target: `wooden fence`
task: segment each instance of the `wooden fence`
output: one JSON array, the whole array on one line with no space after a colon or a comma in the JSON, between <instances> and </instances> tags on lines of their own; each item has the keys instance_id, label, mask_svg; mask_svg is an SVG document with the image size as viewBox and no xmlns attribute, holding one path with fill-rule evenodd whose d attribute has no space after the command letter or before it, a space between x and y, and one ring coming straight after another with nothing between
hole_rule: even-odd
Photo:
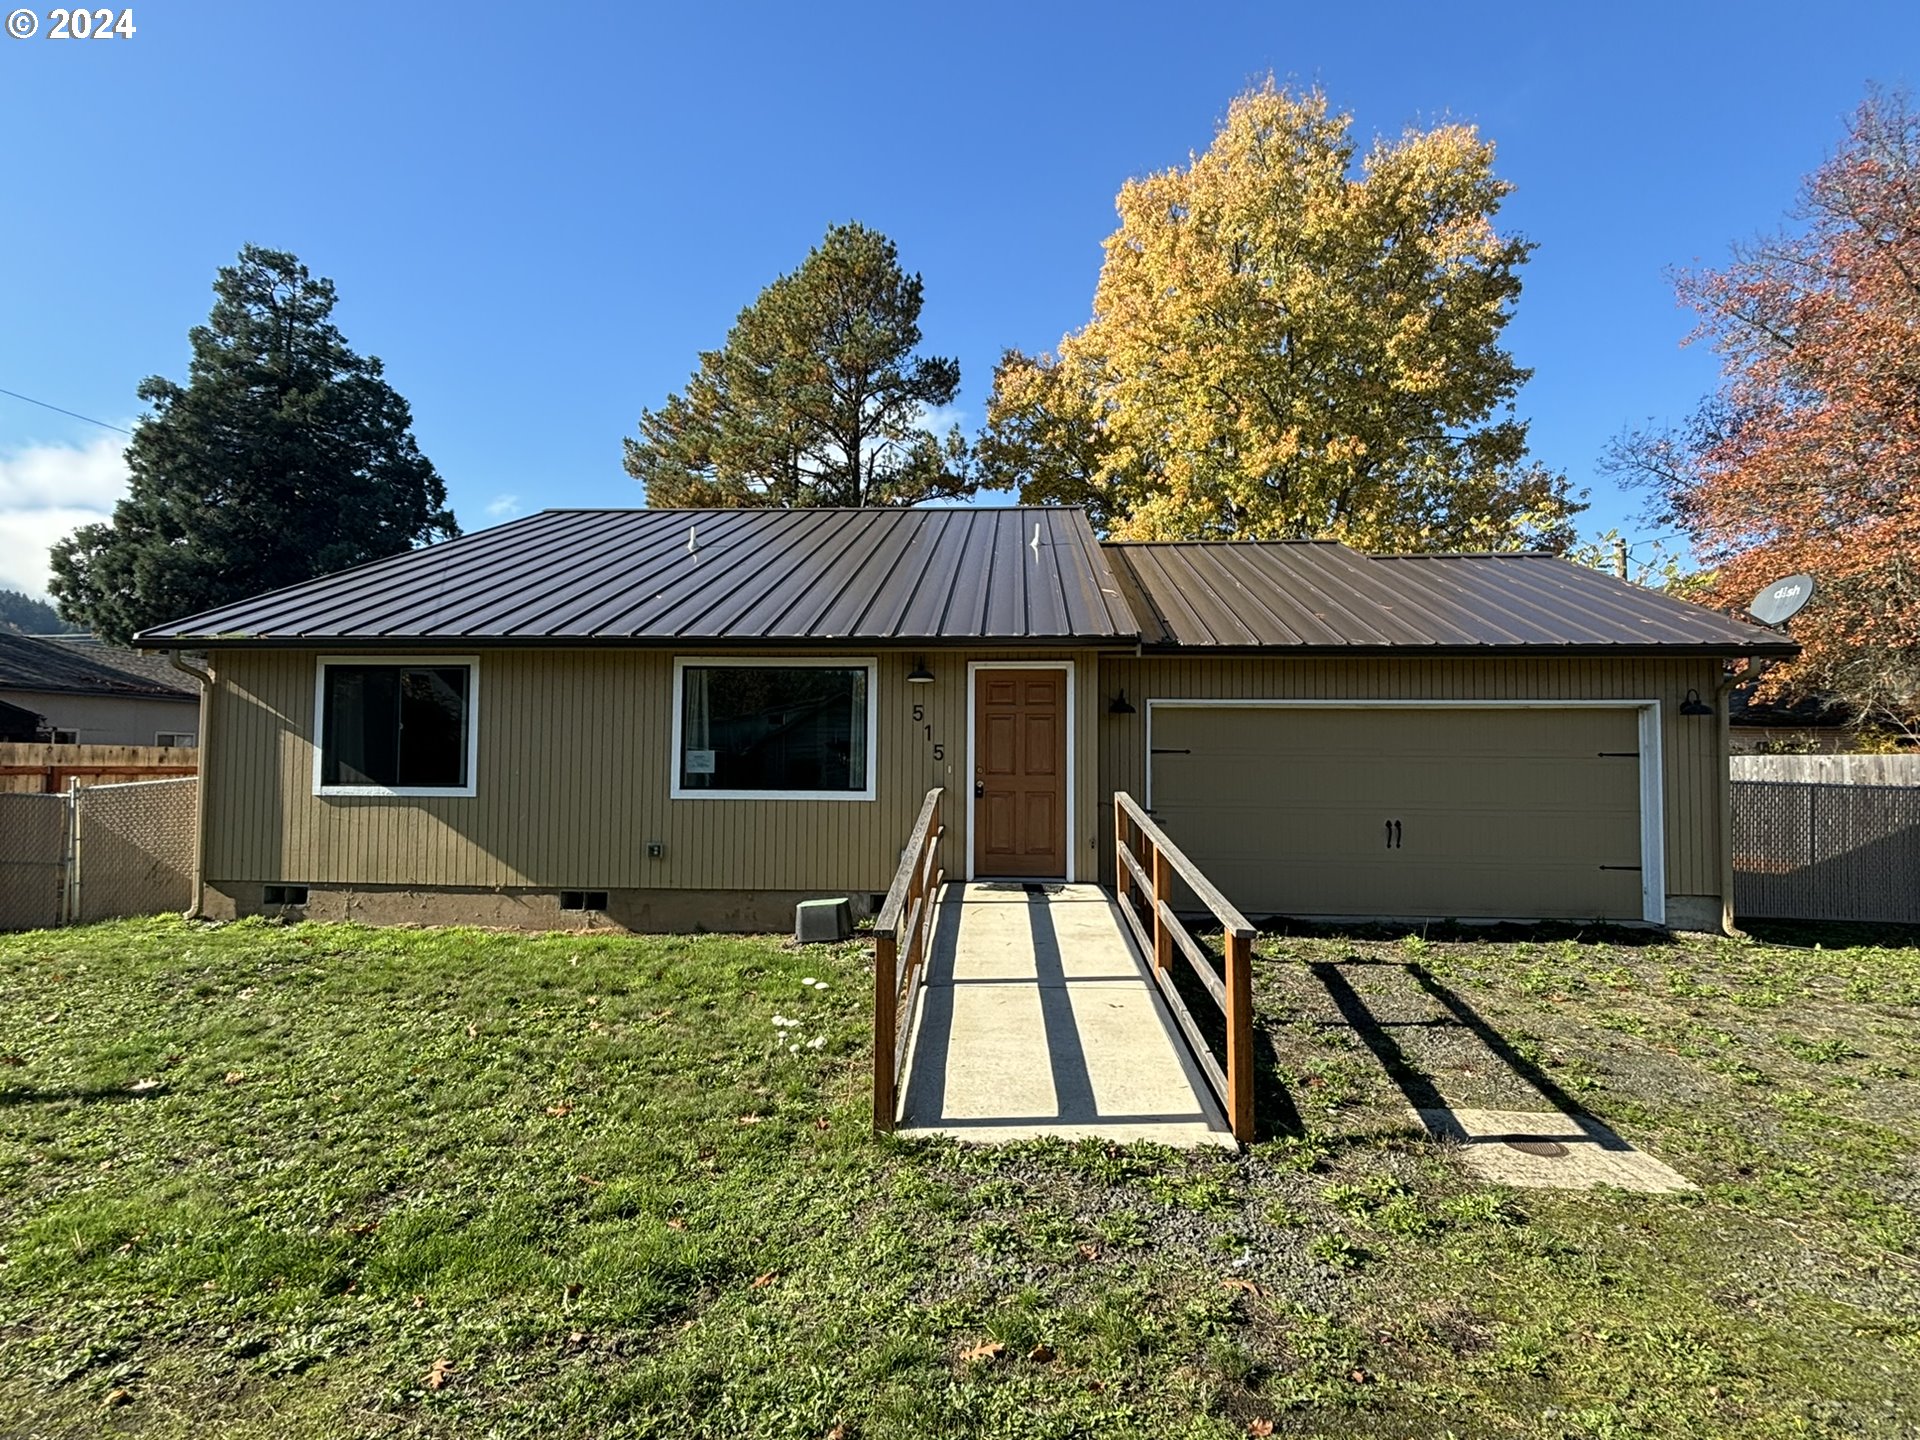
<instances>
[{"instance_id":1,"label":"wooden fence","mask_svg":"<svg viewBox=\"0 0 1920 1440\"><path fill-rule=\"evenodd\" d=\"M1168 1007L1222 1107L1234 1136L1245 1145L1255 1136L1251 961L1254 927L1199 870L1126 792L1114 793L1117 867L1115 891L1118 907L1144 951L1152 957L1152 972ZM1225 1028L1224 1069L1174 982L1173 961L1177 949L1192 974L1222 1013ZM1223 971L1217 971L1208 952L1193 938L1172 907L1176 875L1211 912L1222 928L1225 953ZM1138 913L1144 903L1151 924Z\"/></svg>"},{"instance_id":2,"label":"wooden fence","mask_svg":"<svg viewBox=\"0 0 1920 1440\"><path fill-rule=\"evenodd\" d=\"M197 775L199 751L191 747L0 742L0 793L60 793L77 786Z\"/></svg>"}]
</instances>

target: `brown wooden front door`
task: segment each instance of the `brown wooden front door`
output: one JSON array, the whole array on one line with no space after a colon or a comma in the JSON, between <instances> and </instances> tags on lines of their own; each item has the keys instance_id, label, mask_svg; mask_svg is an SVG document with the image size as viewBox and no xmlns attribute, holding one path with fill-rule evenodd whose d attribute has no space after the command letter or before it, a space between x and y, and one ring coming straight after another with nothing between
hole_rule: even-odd
<instances>
[{"instance_id":1,"label":"brown wooden front door","mask_svg":"<svg viewBox=\"0 0 1920 1440\"><path fill-rule=\"evenodd\" d=\"M974 840L974 874L983 878L1065 878L1067 867L1067 675L1062 669L981 670L975 672L976 694Z\"/></svg>"}]
</instances>

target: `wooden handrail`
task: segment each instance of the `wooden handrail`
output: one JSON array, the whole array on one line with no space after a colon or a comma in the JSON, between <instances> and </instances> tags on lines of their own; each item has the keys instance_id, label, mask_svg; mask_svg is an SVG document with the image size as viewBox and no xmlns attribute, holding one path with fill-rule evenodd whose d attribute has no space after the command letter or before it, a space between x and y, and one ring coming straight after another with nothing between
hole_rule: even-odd
<instances>
[{"instance_id":1,"label":"wooden handrail","mask_svg":"<svg viewBox=\"0 0 1920 1440\"><path fill-rule=\"evenodd\" d=\"M1252 1044L1251 951L1255 928L1126 792L1114 792L1116 854L1115 891L1120 908L1145 953L1151 956L1154 978L1218 1098L1236 1139L1248 1144L1255 1137ZM1173 981L1172 964L1177 951L1225 1015L1226 1065L1221 1069ZM1215 917L1223 931L1225 950L1224 978L1214 972L1201 947L1172 908L1172 882L1176 874ZM1144 902L1151 925L1139 914Z\"/></svg>"},{"instance_id":2,"label":"wooden handrail","mask_svg":"<svg viewBox=\"0 0 1920 1440\"><path fill-rule=\"evenodd\" d=\"M933 788L927 794L875 923L875 1027L873 1051L873 1122L876 1132L890 1132L895 1124L898 1079L907 1037L911 1030L913 1002L918 992L918 972L924 965L931 941L935 904L945 874L939 863L943 788ZM900 1004L903 988L908 998L903 1025Z\"/></svg>"}]
</instances>

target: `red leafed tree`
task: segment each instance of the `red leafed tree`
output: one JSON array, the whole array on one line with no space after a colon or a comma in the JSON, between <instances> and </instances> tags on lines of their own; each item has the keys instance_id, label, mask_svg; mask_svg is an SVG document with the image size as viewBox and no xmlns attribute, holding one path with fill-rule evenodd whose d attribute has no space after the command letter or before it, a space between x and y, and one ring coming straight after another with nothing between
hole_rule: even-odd
<instances>
[{"instance_id":1,"label":"red leafed tree","mask_svg":"<svg viewBox=\"0 0 1920 1440\"><path fill-rule=\"evenodd\" d=\"M1805 655L1768 675L1769 691L1827 692L1849 701L1864 720L1920 731L1920 122L1907 95L1874 92L1857 111L1841 148L1805 181L1790 233L1737 250L1729 267L1682 276L1679 294L1704 317L1694 339L1709 339L1726 361L1723 385L1679 430L1630 432L1614 445L1610 467L1656 489L1662 513L1690 533L1700 559L1714 570L1712 603L1743 605L1768 581L1803 570L1818 578L1819 596L1791 625Z\"/></svg>"}]
</instances>

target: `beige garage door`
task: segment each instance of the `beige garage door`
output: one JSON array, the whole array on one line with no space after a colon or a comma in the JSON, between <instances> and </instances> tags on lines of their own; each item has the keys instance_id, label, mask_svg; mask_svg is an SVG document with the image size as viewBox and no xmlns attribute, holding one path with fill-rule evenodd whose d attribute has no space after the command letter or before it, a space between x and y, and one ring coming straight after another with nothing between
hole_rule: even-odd
<instances>
[{"instance_id":1,"label":"beige garage door","mask_svg":"<svg viewBox=\"0 0 1920 1440\"><path fill-rule=\"evenodd\" d=\"M1515 710L1368 708L1168 707L1152 711L1150 800L1156 820L1237 905L1251 914L1421 917L1643 919L1638 714L1629 709Z\"/></svg>"}]
</instances>

